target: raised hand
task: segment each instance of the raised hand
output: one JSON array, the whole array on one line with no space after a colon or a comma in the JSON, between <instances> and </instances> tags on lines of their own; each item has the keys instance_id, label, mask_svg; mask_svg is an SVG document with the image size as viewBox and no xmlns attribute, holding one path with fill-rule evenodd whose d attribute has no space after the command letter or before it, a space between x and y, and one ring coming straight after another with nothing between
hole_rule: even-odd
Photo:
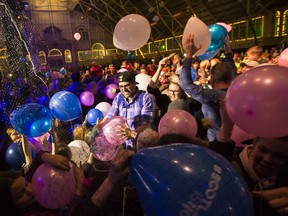
<instances>
[{"instance_id":1,"label":"raised hand","mask_svg":"<svg viewBox=\"0 0 288 216\"><path fill-rule=\"evenodd\" d=\"M185 50L186 56L187 58L191 58L196 52L202 48L202 45L201 44L197 46L194 42L194 35L190 35L192 34L188 35L186 39L185 38L185 42L183 48Z\"/></svg>"}]
</instances>

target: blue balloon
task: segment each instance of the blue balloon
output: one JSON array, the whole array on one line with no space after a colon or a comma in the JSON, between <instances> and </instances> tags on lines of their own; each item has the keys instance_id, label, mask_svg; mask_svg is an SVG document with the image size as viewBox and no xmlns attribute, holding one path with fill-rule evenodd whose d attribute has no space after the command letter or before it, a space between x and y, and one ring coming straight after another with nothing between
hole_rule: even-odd
<instances>
[{"instance_id":1,"label":"blue balloon","mask_svg":"<svg viewBox=\"0 0 288 216\"><path fill-rule=\"evenodd\" d=\"M250 216L254 215L253 201L248 186L240 174L235 169L232 164L223 157L210 149L191 144L183 143L176 144L144 149L139 152L132 158L131 169L132 179L137 191L142 207L147 215L166 215L164 216L185 215L218 216L222 215L239 216Z\"/></svg>"},{"instance_id":2,"label":"blue balloon","mask_svg":"<svg viewBox=\"0 0 288 216\"><path fill-rule=\"evenodd\" d=\"M91 108L87 114L87 120L89 124L94 125L98 122L96 121L103 119L104 117L103 113L98 109L94 108L92 110Z\"/></svg>"},{"instance_id":3,"label":"blue balloon","mask_svg":"<svg viewBox=\"0 0 288 216\"><path fill-rule=\"evenodd\" d=\"M62 91L55 93L51 98L49 104L50 109L53 116L58 119L62 121L70 121L76 119L80 117L82 113L82 110L80 101L76 95L70 92L66 91Z\"/></svg>"},{"instance_id":4,"label":"blue balloon","mask_svg":"<svg viewBox=\"0 0 288 216\"><path fill-rule=\"evenodd\" d=\"M228 34L226 28L221 25L215 24L211 24L213 25L209 25L208 28L211 34L211 42L208 49L207 50L204 54L197 56L199 59L204 60L208 60L212 58L217 55L217 54L223 46L225 44Z\"/></svg>"},{"instance_id":5,"label":"blue balloon","mask_svg":"<svg viewBox=\"0 0 288 216\"><path fill-rule=\"evenodd\" d=\"M25 156L23 151L22 144L21 142L15 142L17 143L12 143L7 149L5 153L5 157L6 161L10 168L17 170L21 170L22 166L25 162ZM31 153L32 159L34 159L36 154L36 151L33 149L31 149Z\"/></svg>"},{"instance_id":6,"label":"blue balloon","mask_svg":"<svg viewBox=\"0 0 288 216\"><path fill-rule=\"evenodd\" d=\"M52 75L51 74L48 70L45 74L46 78L48 78Z\"/></svg>"},{"instance_id":7,"label":"blue balloon","mask_svg":"<svg viewBox=\"0 0 288 216\"><path fill-rule=\"evenodd\" d=\"M31 103L23 105L22 106L15 110L10 114L10 121L14 129L21 134L25 135L29 137L37 137L42 135L49 131L51 127L52 120L52 116L50 110L44 106L40 104L34 103Z\"/></svg>"},{"instance_id":8,"label":"blue balloon","mask_svg":"<svg viewBox=\"0 0 288 216\"><path fill-rule=\"evenodd\" d=\"M135 58L135 51L128 51L127 55L127 59L131 59Z\"/></svg>"},{"instance_id":9,"label":"blue balloon","mask_svg":"<svg viewBox=\"0 0 288 216\"><path fill-rule=\"evenodd\" d=\"M196 57L200 58L199 59L203 60L207 60L211 59L215 56L217 55L220 50L221 49L213 50L211 49L210 51L210 46L207 51L201 55Z\"/></svg>"},{"instance_id":10,"label":"blue balloon","mask_svg":"<svg viewBox=\"0 0 288 216\"><path fill-rule=\"evenodd\" d=\"M211 51L214 50L214 51L221 48L225 43L227 38L228 32L224 26L217 24L212 24L208 26L208 28L211 34L211 42L209 47Z\"/></svg>"},{"instance_id":11,"label":"blue balloon","mask_svg":"<svg viewBox=\"0 0 288 216\"><path fill-rule=\"evenodd\" d=\"M67 72L65 68L63 66L60 70L60 73L63 75L65 75Z\"/></svg>"},{"instance_id":12,"label":"blue balloon","mask_svg":"<svg viewBox=\"0 0 288 216\"><path fill-rule=\"evenodd\" d=\"M49 108L49 100L50 100L48 96L46 95L44 95L40 97L38 101L38 103L48 108Z\"/></svg>"}]
</instances>

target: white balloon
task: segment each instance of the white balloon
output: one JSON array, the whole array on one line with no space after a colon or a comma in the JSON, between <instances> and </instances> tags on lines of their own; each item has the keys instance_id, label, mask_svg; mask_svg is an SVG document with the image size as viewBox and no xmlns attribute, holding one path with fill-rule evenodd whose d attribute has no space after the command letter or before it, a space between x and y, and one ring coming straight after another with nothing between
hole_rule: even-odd
<instances>
[{"instance_id":1,"label":"white balloon","mask_svg":"<svg viewBox=\"0 0 288 216\"><path fill-rule=\"evenodd\" d=\"M74 34L74 37L77 41L81 39L81 34L77 32Z\"/></svg>"},{"instance_id":2,"label":"white balloon","mask_svg":"<svg viewBox=\"0 0 288 216\"><path fill-rule=\"evenodd\" d=\"M201 49L198 50L195 54L196 56L201 55L205 53L209 47L211 42L211 34L207 25L199 19L196 17L191 17L188 21L186 25L183 33L182 42L183 48L184 46L185 41L190 34L193 35L194 35L194 42L196 45L197 46L202 45Z\"/></svg>"},{"instance_id":3,"label":"white balloon","mask_svg":"<svg viewBox=\"0 0 288 216\"><path fill-rule=\"evenodd\" d=\"M111 108L111 105L107 102L101 102L97 104L95 108L101 111L102 112L104 117L108 114Z\"/></svg>"},{"instance_id":4,"label":"white balloon","mask_svg":"<svg viewBox=\"0 0 288 216\"><path fill-rule=\"evenodd\" d=\"M151 76L150 76L146 74L137 74L135 78L136 82L138 82L137 86L139 89L140 90L147 91L147 87L151 80Z\"/></svg>"},{"instance_id":5,"label":"white balloon","mask_svg":"<svg viewBox=\"0 0 288 216\"><path fill-rule=\"evenodd\" d=\"M89 145L85 142L81 140L75 140L71 142L68 145L71 151L72 155L72 156L71 160L75 162L77 165L78 166L85 164L88 160L89 159L90 151Z\"/></svg>"},{"instance_id":6,"label":"white balloon","mask_svg":"<svg viewBox=\"0 0 288 216\"><path fill-rule=\"evenodd\" d=\"M135 50L140 48L145 45L149 38L150 38L151 30L150 24L146 18L138 14L131 14L124 17L119 21L115 27L113 35L113 43L116 48L127 51Z\"/></svg>"}]
</instances>

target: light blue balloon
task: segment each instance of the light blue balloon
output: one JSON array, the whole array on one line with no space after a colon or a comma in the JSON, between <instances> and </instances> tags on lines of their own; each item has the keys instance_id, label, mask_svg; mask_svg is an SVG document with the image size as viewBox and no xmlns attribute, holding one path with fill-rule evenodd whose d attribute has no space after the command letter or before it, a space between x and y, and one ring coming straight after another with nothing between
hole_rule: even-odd
<instances>
[{"instance_id":1,"label":"light blue balloon","mask_svg":"<svg viewBox=\"0 0 288 216\"><path fill-rule=\"evenodd\" d=\"M66 91L62 91L55 93L51 98L49 103L49 107L53 116L58 119L62 121L70 121L76 119L80 117L82 113L82 110L80 101L76 95L70 92Z\"/></svg>"},{"instance_id":2,"label":"light blue balloon","mask_svg":"<svg viewBox=\"0 0 288 216\"><path fill-rule=\"evenodd\" d=\"M248 186L242 177L234 168L232 164L223 157L210 149L191 144L183 143L175 144L144 149L139 152L132 158L131 169L132 180L135 186L142 206L146 215L161 215L165 216L184 215L218 216L222 215L237 216L250 216L254 215L253 201Z\"/></svg>"},{"instance_id":3,"label":"light blue balloon","mask_svg":"<svg viewBox=\"0 0 288 216\"><path fill-rule=\"evenodd\" d=\"M208 50L212 51L212 50L214 51L221 48L225 44L228 34L226 28L221 25L217 24L212 24L208 26L208 28L211 34L211 42L209 47Z\"/></svg>"},{"instance_id":4,"label":"light blue balloon","mask_svg":"<svg viewBox=\"0 0 288 216\"><path fill-rule=\"evenodd\" d=\"M37 137L42 135L49 131L51 127L52 120L52 116L50 110L44 106L40 104L34 103L31 103L23 105L22 106L12 112L10 116L10 121L14 129L20 133L26 136L33 137Z\"/></svg>"},{"instance_id":5,"label":"light blue balloon","mask_svg":"<svg viewBox=\"0 0 288 216\"><path fill-rule=\"evenodd\" d=\"M211 34L211 42L208 49L207 50L204 54L197 56L199 59L203 60L207 60L211 59L215 56L217 55L217 54L224 45L226 42L228 34L226 28L221 25L217 24L211 24L213 25L209 25L208 28Z\"/></svg>"}]
</instances>

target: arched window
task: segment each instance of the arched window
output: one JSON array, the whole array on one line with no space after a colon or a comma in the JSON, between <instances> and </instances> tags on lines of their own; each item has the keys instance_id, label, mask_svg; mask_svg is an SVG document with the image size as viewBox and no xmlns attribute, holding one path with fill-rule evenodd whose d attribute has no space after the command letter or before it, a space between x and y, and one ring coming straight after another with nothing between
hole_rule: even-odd
<instances>
[{"instance_id":1,"label":"arched window","mask_svg":"<svg viewBox=\"0 0 288 216\"><path fill-rule=\"evenodd\" d=\"M281 13L280 11L276 11L275 14L274 21L274 25L273 23L274 27L274 37L278 37L280 34L280 23Z\"/></svg>"},{"instance_id":2,"label":"arched window","mask_svg":"<svg viewBox=\"0 0 288 216\"><path fill-rule=\"evenodd\" d=\"M89 35L86 29L82 26L77 28L77 33L78 31L81 35L80 41L81 40L89 40Z\"/></svg>"},{"instance_id":3,"label":"arched window","mask_svg":"<svg viewBox=\"0 0 288 216\"><path fill-rule=\"evenodd\" d=\"M62 52L58 49L54 48L55 49L51 49L48 53L48 57L57 57L62 56Z\"/></svg>"},{"instance_id":4,"label":"arched window","mask_svg":"<svg viewBox=\"0 0 288 216\"><path fill-rule=\"evenodd\" d=\"M7 59L7 53L6 52L7 48L1 48L0 51L0 59Z\"/></svg>"},{"instance_id":5,"label":"arched window","mask_svg":"<svg viewBox=\"0 0 288 216\"><path fill-rule=\"evenodd\" d=\"M91 49L92 51L92 58L95 59L103 59L105 55L105 47L100 43L97 43L93 44L93 45Z\"/></svg>"},{"instance_id":6,"label":"arched window","mask_svg":"<svg viewBox=\"0 0 288 216\"><path fill-rule=\"evenodd\" d=\"M283 16L282 31L282 36L286 36L288 33L288 10L286 10L285 12L284 10Z\"/></svg>"},{"instance_id":7,"label":"arched window","mask_svg":"<svg viewBox=\"0 0 288 216\"><path fill-rule=\"evenodd\" d=\"M44 51L40 51L38 54L38 56L40 64L40 65L44 66L42 65L47 65L46 55Z\"/></svg>"},{"instance_id":8,"label":"arched window","mask_svg":"<svg viewBox=\"0 0 288 216\"><path fill-rule=\"evenodd\" d=\"M64 51L64 56L66 64L67 63L71 63L72 62L72 58L71 51L67 49L67 50Z\"/></svg>"}]
</instances>

